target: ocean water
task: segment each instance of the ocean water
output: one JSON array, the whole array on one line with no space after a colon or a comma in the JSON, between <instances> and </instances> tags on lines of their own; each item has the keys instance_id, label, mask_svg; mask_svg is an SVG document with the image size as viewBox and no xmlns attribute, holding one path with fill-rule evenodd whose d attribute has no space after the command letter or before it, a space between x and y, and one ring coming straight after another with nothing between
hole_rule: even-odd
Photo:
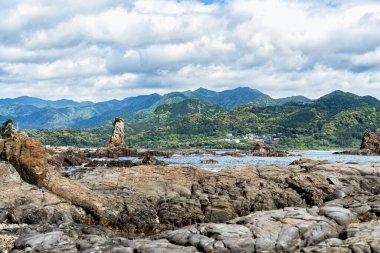
<instances>
[{"instance_id":1,"label":"ocean water","mask_svg":"<svg viewBox=\"0 0 380 253\"><path fill-rule=\"evenodd\" d=\"M258 157L246 155L242 157L236 157L212 155L189 155L185 156L179 155L175 155L170 158L156 157L172 166L189 166L201 168L209 170L220 170L224 168L233 168L240 165L271 165L284 166L288 165L295 160L302 158L309 158L315 160L326 160L332 162L362 163L375 162L380 164L380 156L365 156L343 155L334 155L333 152L327 151L294 151L290 153L296 156L288 157ZM212 159L218 161L218 164L203 164L200 162L208 159ZM137 158L127 157L120 159L137 161Z\"/></svg>"},{"instance_id":2,"label":"ocean water","mask_svg":"<svg viewBox=\"0 0 380 253\"><path fill-rule=\"evenodd\" d=\"M290 153L296 156L286 157L261 157L245 155L242 157L218 156L212 155L191 155L187 156L175 155L170 158L158 157L157 158L173 166L191 166L209 170L220 170L224 168L233 168L240 165L273 165L284 166L288 165L292 162L301 158L309 158L315 160L326 160L332 162L361 163L375 162L380 163L380 156L365 156L343 155L334 155L333 152L325 151L295 151ZM218 164L202 164L201 161L212 159L218 161Z\"/></svg>"}]
</instances>

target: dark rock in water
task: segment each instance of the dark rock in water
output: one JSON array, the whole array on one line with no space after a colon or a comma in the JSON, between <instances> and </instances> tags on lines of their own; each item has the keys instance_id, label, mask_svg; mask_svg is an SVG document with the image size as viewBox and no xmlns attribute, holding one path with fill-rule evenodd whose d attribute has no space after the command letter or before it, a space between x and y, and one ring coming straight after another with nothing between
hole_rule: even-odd
<instances>
[{"instance_id":1,"label":"dark rock in water","mask_svg":"<svg viewBox=\"0 0 380 253\"><path fill-rule=\"evenodd\" d=\"M183 150L176 150L174 153L178 155L201 155L203 154L216 155L216 152L212 150L202 149L187 149Z\"/></svg>"},{"instance_id":2,"label":"dark rock in water","mask_svg":"<svg viewBox=\"0 0 380 253\"><path fill-rule=\"evenodd\" d=\"M138 152L136 157L143 158L146 156L161 156L167 158L173 157L174 153L173 151L157 150L148 150L150 151Z\"/></svg>"},{"instance_id":3,"label":"dark rock in water","mask_svg":"<svg viewBox=\"0 0 380 253\"><path fill-rule=\"evenodd\" d=\"M72 166L81 166L81 165L89 162L89 161L85 156L83 152L81 152L78 148L74 148L68 147L70 148L60 147L62 148L56 147L48 147L50 148L46 148L47 154L48 163L58 168Z\"/></svg>"},{"instance_id":4,"label":"dark rock in water","mask_svg":"<svg viewBox=\"0 0 380 253\"><path fill-rule=\"evenodd\" d=\"M127 167L127 168L135 166L142 165L142 163L140 162L133 162L130 160L93 160L84 166L87 167Z\"/></svg>"},{"instance_id":5,"label":"dark rock in water","mask_svg":"<svg viewBox=\"0 0 380 253\"><path fill-rule=\"evenodd\" d=\"M288 152L284 151L270 150L263 152L258 151L254 150L249 153L253 156L266 157L285 157L294 156Z\"/></svg>"},{"instance_id":6,"label":"dark rock in water","mask_svg":"<svg viewBox=\"0 0 380 253\"><path fill-rule=\"evenodd\" d=\"M220 163L216 160L212 159L207 159L209 160L204 160L200 162L203 164L216 164Z\"/></svg>"},{"instance_id":7,"label":"dark rock in water","mask_svg":"<svg viewBox=\"0 0 380 253\"><path fill-rule=\"evenodd\" d=\"M243 155L239 152L233 152L229 151L227 152L221 153L220 156L225 156L238 157L242 157Z\"/></svg>"},{"instance_id":8,"label":"dark rock in water","mask_svg":"<svg viewBox=\"0 0 380 253\"><path fill-rule=\"evenodd\" d=\"M256 144L255 150L253 150L248 153L254 156L265 157L285 157L292 156L289 152L283 151L272 150L268 147L266 147L262 144L260 143L256 143Z\"/></svg>"},{"instance_id":9,"label":"dark rock in water","mask_svg":"<svg viewBox=\"0 0 380 253\"><path fill-rule=\"evenodd\" d=\"M109 144L108 146L112 148L113 147L121 147L126 148L126 145L124 139L124 123L122 118L115 118L113 125L113 133L110 139Z\"/></svg>"},{"instance_id":10,"label":"dark rock in water","mask_svg":"<svg viewBox=\"0 0 380 253\"><path fill-rule=\"evenodd\" d=\"M255 150L256 152L260 153L264 153L270 151L270 148L264 146L264 145L260 143L256 143Z\"/></svg>"},{"instance_id":11,"label":"dark rock in water","mask_svg":"<svg viewBox=\"0 0 380 253\"><path fill-rule=\"evenodd\" d=\"M149 155L147 155L143 158L142 163L142 164L149 165L166 165L166 163L157 159L153 156Z\"/></svg>"},{"instance_id":12,"label":"dark rock in water","mask_svg":"<svg viewBox=\"0 0 380 253\"><path fill-rule=\"evenodd\" d=\"M120 157L124 157L128 156L128 150L124 147L107 147L105 148L99 148L95 150L97 151L87 151L84 155L88 158L112 158L117 159Z\"/></svg>"},{"instance_id":13,"label":"dark rock in water","mask_svg":"<svg viewBox=\"0 0 380 253\"><path fill-rule=\"evenodd\" d=\"M313 166L317 165L328 164L328 161L326 160L314 160L307 158L303 158L296 160L289 164L292 165L298 165L302 167Z\"/></svg>"}]
</instances>

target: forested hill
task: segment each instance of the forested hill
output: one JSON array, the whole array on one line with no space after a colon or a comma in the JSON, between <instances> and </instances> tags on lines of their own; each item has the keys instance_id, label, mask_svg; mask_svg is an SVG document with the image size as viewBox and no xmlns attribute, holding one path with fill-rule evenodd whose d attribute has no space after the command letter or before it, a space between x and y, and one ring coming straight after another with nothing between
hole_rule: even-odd
<instances>
[{"instance_id":1,"label":"forested hill","mask_svg":"<svg viewBox=\"0 0 380 253\"><path fill-rule=\"evenodd\" d=\"M52 101L29 97L21 97L13 99L0 99L0 120L3 119L11 118L18 122L21 129L39 129L72 127L75 128L92 128L107 125L117 116L130 117L133 119L141 119L153 113L156 109L162 105L168 105L191 99L198 99L216 106L222 107L225 109L231 109L246 104L255 104L259 106L276 105L283 104L292 101L299 101L304 102L311 101L307 98L302 96L297 96L279 99L274 99L258 90L245 87L240 87L235 89L218 92L200 88L194 91L174 92L165 95L153 94L130 97L120 100L111 100L97 103L87 102L77 102L70 100L64 100Z\"/></svg>"},{"instance_id":2,"label":"forested hill","mask_svg":"<svg viewBox=\"0 0 380 253\"><path fill-rule=\"evenodd\" d=\"M199 99L188 99L157 105L154 110L135 113L125 117L128 127L127 139L130 145L137 147L227 147L248 148L253 145L246 136L271 140L270 145L283 148L318 148L322 149L333 148L354 148L358 146L363 133L367 130L380 131L380 101L375 98L368 96L363 97L340 91L335 91L313 101L293 100L281 105L260 106L256 103L245 104L231 109ZM63 139L71 138L75 142L75 137L80 131L81 139L86 140L85 134L92 137L87 139L87 143L76 142L80 145L100 145L105 142L109 131L105 128L83 130L68 129L59 131L51 131L47 135L46 131L32 132L35 136L43 136L45 143L57 144ZM227 134L233 135L234 140L229 142L225 140ZM240 143L233 142L238 139Z\"/></svg>"}]
</instances>

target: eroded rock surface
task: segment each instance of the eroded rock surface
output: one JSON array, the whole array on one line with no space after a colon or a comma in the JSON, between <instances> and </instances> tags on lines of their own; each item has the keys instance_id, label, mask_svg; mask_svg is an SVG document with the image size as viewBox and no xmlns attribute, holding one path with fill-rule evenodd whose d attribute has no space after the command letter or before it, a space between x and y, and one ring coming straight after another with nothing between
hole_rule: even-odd
<instances>
[{"instance_id":1,"label":"eroded rock surface","mask_svg":"<svg viewBox=\"0 0 380 253\"><path fill-rule=\"evenodd\" d=\"M150 234L169 229L173 229L197 223L208 222L223 222L258 211L273 210L289 207L333 206L347 208L357 215L361 222L376 219L379 215L380 164L346 164L340 163L332 164L322 161L303 160L286 167L262 166L242 166L236 169L213 172L187 167L181 168L166 166L139 166L126 169L122 168L97 168L90 171L83 171L72 173L69 177L90 189L101 194L115 196L128 204L128 214L118 221L131 233L140 232L142 227L145 234Z\"/></svg>"},{"instance_id":2,"label":"eroded rock surface","mask_svg":"<svg viewBox=\"0 0 380 253\"><path fill-rule=\"evenodd\" d=\"M8 162L13 165L22 179L26 182L30 184L42 187L73 204L82 208L92 215L98 223L118 226L117 218L124 209L124 205L120 205L115 196L105 196L89 189L79 183L61 176L52 165L48 164L47 158L44 146L36 140L17 133L16 137L5 139L0 141L0 155L1 159Z\"/></svg>"},{"instance_id":3,"label":"eroded rock surface","mask_svg":"<svg viewBox=\"0 0 380 253\"><path fill-rule=\"evenodd\" d=\"M348 225L341 234L341 238L329 238L315 246L304 248L301 252L308 253L323 253L328 252L345 253L368 252L380 252L380 220L361 223L353 223Z\"/></svg>"},{"instance_id":4,"label":"eroded rock surface","mask_svg":"<svg viewBox=\"0 0 380 253\"><path fill-rule=\"evenodd\" d=\"M181 228L176 230L163 232L157 235L145 238L128 239L125 234L119 233L100 227L69 223L45 226L37 225L29 225L7 233L21 235L15 242L13 252L24 252L28 250L32 252L153 252L203 252L207 253L220 252L245 252L249 253L262 252L375 252L379 249L379 221L373 221L366 223L358 223L355 214L344 208L287 208L278 210L258 212L223 223L202 223ZM349 247L356 249L362 248L368 251L343 251ZM333 246L337 251L329 251Z\"/></svg>"}]
</instances>

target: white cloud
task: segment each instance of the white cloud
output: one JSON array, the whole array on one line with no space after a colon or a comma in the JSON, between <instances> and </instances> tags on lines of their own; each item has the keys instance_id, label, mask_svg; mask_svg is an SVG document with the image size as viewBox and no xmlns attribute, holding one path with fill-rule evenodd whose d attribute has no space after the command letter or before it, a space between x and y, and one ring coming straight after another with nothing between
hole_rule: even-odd
<instances>
[{"instance_id":1,"label":"white cloud","mask_svg":"<svg viewBox=\"0 0 380 253\"><path fill-rule=\"evenodd\" d=\"M201 86L217 90L244 85L259 89L276 97L300 94L316 97L337 89L342 89L360 94L370 94L380 98L380 77L379 70L380 50L380 5L379 1L337 0L310 1L304 0L233 0L206 5L197 0L94 0L90 4L80 1L46 0L26 1L17 0L11 2L0 1L0 14L3 18L0 24L0 85L2 97L22 95L42 96L49 98L65 97L80 100L104 100L143 93L164 92L179 90L195 89Z\"/></svg>"}]
</instances>

